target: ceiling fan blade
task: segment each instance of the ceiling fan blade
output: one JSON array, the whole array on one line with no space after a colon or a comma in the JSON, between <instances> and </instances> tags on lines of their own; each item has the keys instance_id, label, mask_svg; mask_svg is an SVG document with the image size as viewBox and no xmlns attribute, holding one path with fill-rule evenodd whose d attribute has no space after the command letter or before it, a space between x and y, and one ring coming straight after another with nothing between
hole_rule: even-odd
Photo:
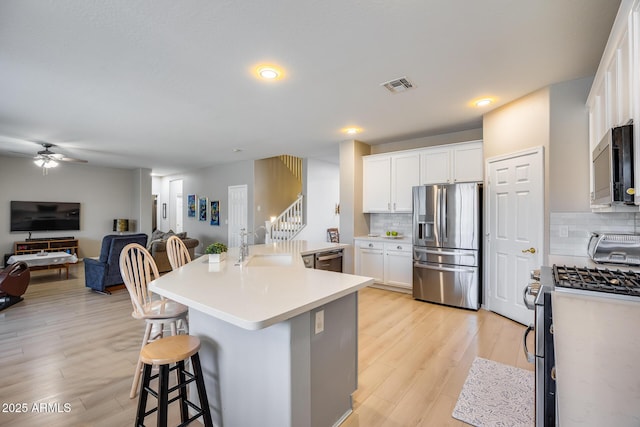
<instances>
[{"instance_id":1,"label":"ceiling fan blade","mask_svg":"<svg viewBox=\"0 0 640 427\"><path fill-rule=\"evenodd\" d=\"M77 163L88 163L88 161L83 159L80 159L65 157L64 156L60 158L56 158L56 160L59 160L64 162Z\"/></svg>"}]
</instances>

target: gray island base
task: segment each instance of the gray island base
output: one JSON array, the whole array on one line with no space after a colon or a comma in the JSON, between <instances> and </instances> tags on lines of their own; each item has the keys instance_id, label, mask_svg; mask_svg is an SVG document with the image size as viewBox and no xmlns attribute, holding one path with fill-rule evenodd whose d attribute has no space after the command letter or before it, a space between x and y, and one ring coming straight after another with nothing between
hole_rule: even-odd
<instances>
[{"instance_id":1,"label":"gray island base","mask_svg":"<svg viewBox=\"0 0 640 427\"><path fill-rule=\"evenodd\" d=\"M357 293L353 293L320 307L260 330L246 330L193 309L189 311L190 333L201 338L202 345L200 355L212 416L216 426L303 427L328 427L340 424L352 411L352 393L357 389ZM315 316L319 310L324 310L324 331L315 334Z\"/></svg>"}]
</instances>

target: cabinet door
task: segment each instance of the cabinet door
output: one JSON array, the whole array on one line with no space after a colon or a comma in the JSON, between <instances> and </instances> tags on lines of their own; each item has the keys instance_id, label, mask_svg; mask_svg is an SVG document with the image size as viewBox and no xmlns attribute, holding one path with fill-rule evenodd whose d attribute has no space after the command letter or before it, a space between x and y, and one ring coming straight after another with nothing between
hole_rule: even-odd
<instances>
[{"instance_id":1,"label":"cabinet door","mask_svg":"<svg viewBox=\"0 0 640 427\"><path fill-rule=\"evenodd\" d=\"M383 250L380 248L375 248L375 244L371 244L372 248L364 247L357 247L358 257L358 266L356 274L374 278L375 282L382 283L384 278L384 259Z\"/></svg>"},{"instance_id":2,"label":"cabinet door","mask_svg":"<svg viewBox=\"0 0 640 427\"><path fill-rule=\"evenodd\" d=\"M392 177L391 181L392 187L392 210L396 212L412 212L412 187L420 184L420 157L419 153L409 153L411 154L398 155L392 157Z\"/></svg>"},{"instance_id":3,"label":"cabinet door","mask_svg":"<svg viewBox=\"0 0 640 427\"><path fill-rule=\"evenodd\" d=\"M435 184L450 183L450 154L451 150L448 148L441 148L439 149L429 149L422 152L420 166L420 184Z\"/></svg>"},{"instance_id":4,"label":"cabinet door","mask_svg":"<svg viewBox=\"0 0 640 427\"><path fill-rule=\"evenodd\" d=\"M384 270L384 280L386 284L397 286L409 289L412 289L412 284L413 264L412 253L405 249L412 247L409 245L394 245L388 244L384 246L387 248L391 246L389 249L385 249Z\"/></svg>"},{"instance_id":5,"label":"cabinet door","mask_svg":"<svg viewBox=\"0 0 640 427\"><path fill-rule=\"evenodd\" d=\"M387 212L391 210L391 156L383 157L367 157L363 158L363 212Z\"/></svg>"},{"instance_id":6,"label":"cabinet door","mask_svg":"<svg viewBox=\"0 0 640 427\"><path fill-rule=\"evenodd\" d=\"M471 143L456 147L453 150L453 182L479 182L484 180L483 170L484 161L483 158L483 151L482 142Z\"/></svg>"}]
</instances>

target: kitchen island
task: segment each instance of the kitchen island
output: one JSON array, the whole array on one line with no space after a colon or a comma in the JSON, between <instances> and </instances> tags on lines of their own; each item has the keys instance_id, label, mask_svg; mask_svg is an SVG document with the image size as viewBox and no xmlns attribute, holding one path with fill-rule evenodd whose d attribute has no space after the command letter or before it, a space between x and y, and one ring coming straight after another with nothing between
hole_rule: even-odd
<instances>
[{"instance_id":1,"label":"kitchen island","mask_svg":"<svg viewBox=\"0 0 640 427\"><path fill-rule=\"evenodd\" d=\"M296 241L251 246L247 259L240 263L238 247L230 249L225 262L209 263L206 255L152 282L150 290L188 306L190 334L198 336L203 344L200 353L210 407L215 424L221 426L335 426L350 414L352 406L351 395L357 387L357 290L372 283L372 278L305 268L301 255L343 247L339 244Z\"/></svg>"}]
</instances>

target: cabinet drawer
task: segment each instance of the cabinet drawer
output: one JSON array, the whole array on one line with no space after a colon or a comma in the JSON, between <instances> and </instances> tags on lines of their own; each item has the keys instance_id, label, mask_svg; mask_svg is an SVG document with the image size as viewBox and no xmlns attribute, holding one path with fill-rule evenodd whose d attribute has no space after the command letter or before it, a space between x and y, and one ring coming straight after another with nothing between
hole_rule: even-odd
<instances>
[{"instance_id":1,"label":"cabinet drawer","mask_svg":"<svg viewBox=\"0 0 640 427\"><path fill-rule=\"evenodd\" d=\"M412 250L412 244L410 243L386 243L385 242L384 247L385 252L405 252L410 254Z\"/></svg>"},{"instance_id":2,"label":"cabinet drawer","mask_svg":"<svg viewBox=\"0 0 640 427\"><path fill-rule=\"evenodd\" d=\"M371 249L382 250L384 249L384 245L382 242L378 242L362 240L363 241L357 241L356 245L360 248L365 249Z\"/></svg>"}]
</instances>

